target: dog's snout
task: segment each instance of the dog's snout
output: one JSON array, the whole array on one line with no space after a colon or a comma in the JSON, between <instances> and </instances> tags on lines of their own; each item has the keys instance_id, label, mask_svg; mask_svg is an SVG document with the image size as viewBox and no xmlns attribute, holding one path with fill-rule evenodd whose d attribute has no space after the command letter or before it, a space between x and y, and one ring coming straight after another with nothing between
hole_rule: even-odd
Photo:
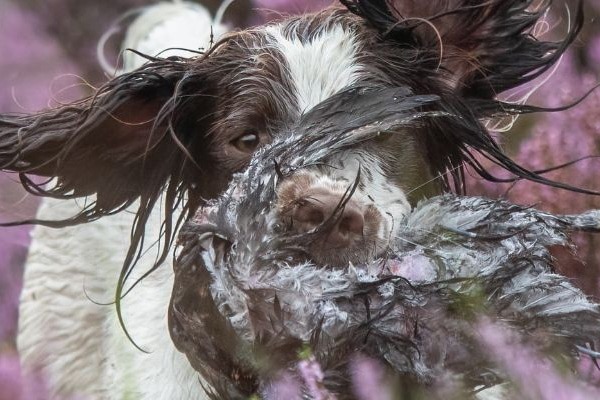
<instances>
[{"instance_id":1,"label":"dog's snout","mask_svg":"<svg viewBox=\"0 0 600 400\"><path fill-rule=\"evenodd\" d=\"M346 246L355 239L362 236L365 222L365 217L359 206L351 199L345 199L340 195L333 192L322 189L321 191L309 194L298 202L292 214L292 223L296 228L307 232L323 225L328 226L327 222L330 222L325 241L334 247L341 247Z\"/></svg>"},{"instance_id":2,"label":"dog's snout","mask_svg":"<svg viewBox=\"0 0 600 400\"><path fill-rule=\"evenodd\" d=\"M317 171L304 171L288 177L281 182L277 188L277 199L274 225L282 229L277 233L296 235L307 234L302 240L304 250L314 262L331 266L344 266L353 263L365 262L381 254L387 245L387 224L380 211L373 202L358 189L349 194L349 181L345 179L337 179Z\"/></svg>"}]
</instances>

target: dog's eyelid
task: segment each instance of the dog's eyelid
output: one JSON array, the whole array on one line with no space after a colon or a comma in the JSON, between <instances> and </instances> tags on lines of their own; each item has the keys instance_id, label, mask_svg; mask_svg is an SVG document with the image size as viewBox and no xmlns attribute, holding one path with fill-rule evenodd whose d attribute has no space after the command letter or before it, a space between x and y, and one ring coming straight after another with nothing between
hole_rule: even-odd
<instances>
[{"instance_id":1,"label":"dog's eyelid","mask_svg":"<svg viewBox=\"0 0 600 400\"><path fill-rule=\"evenodd\" d=\"M253 129L249 129L244 131L229 143L241 152L247 153L251 153L264 141L263 136L257 130Z\"/></svg>"},{"instance_id":2,"label":"dog's eyelid","mask_svg":"<svg viewBox=\"0 0 600 400\"><path fill-rule=\"evenodd\" d=\"M237 140L239 140L246 143L253 142L257 140L259 135L253 132L251 132L243 135Z\"/></svg>"}]
</instances>

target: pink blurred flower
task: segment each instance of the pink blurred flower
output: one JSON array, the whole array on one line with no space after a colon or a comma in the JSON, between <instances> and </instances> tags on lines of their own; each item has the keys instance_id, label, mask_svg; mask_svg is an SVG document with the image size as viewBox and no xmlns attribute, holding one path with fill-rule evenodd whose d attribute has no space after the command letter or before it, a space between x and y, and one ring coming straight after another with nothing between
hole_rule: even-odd
<instances>
[{"instance_id":1,"label":"pink blurred flower","mask_svg":"<svg viewBox=\"0 0 600 400\"><path fill-rule=\"evenodd\" d=\"M267 388L263 392L263 397L267 400L276 400L280 399L289 400L301 400L302 396L301 385L296 378L289 373L283 373L271 382Z\"/></svg>"},{"instance_id":2,"label":"pink blurred flower","mask_svg":"<svg viewBox=\"0 0 600 400\"><path fill-rule=\"evenodd\" d=\"M600 398L600 391L570 377L561 375L551 361L539 355L529 347L523 344L520 337L503 325L486 320L482 320L476 326L482 348L488 352L491 358L497 365L517 386L523 398L534 400L587 400Z\"/></svg>"},{"instance_id":3,"label":"pink blurred flower","mask_svg":"<svg viewBox=\"0 0 600 400\"><path fill-rule=\"evenodd\" d=\"M580 376L587 382L597 387L600 387L600 370L597 362L589 357L582 357L577 365L577 369Z\"/></svg>"},{"instance_id":4,"label":"pink blurred flower","mask_svg":"<svg viewBox=\"0 0 600 400\"><path fill-rule=\"evenodd\" d=\"M46 382L40 374L36 373L25 375L21 369L18 357L17 355L6 354L4 355L0 354L0 400L49 400L50 396Z\"/></svg>"},{"instance_id":5,"label":"pink blurred flower","mask_svg":"<svg viewBox=\"0 0 600 400\"><path fill-rule=\"evenodd\" d=\"M358 400L391 400L393 399L390 387L385 378L385 370L382 364L374 360L364 356L357 356L351 364L351 371L353 390Z\"/></svg>"},{"instance_id":6,"label":"pink blurred flower","mask_svg":"<svg viewBox=\"0 0 600 400\"><path fill-rule=\"evenodd\" d=\"M388 261L387 265L391 274L396 276L400 276L412 282L420 282L433 280L436 275L436 269L431 263L429 258L424 255L421 249L417 249L404 254L400 259Z\"/></svg>"},{"instance_id":7,"label":"pink blurred flower","mask_svg":"<svg viewBox=\"0 0 600 400\"><path fill-rule=\"evenodd\" d=\"M298 370L308 390L308 392L314 400L335 400L336 397L330 393L325 387L323 383L324 375L320 365L313 356L308 359L299 361L298 366Z\"/></svg>"},{"instance_id":8,"label":"pink blurred flower","mask_svg":"<svg viewBox=\"0 0 600 400\"><path fill-rule=\"evenodd\" d=\"M0 54L4 55L0 60L0 113L34 111L45 107L52 95L50 90L52 79L72 69L72 63L66 61L59 44L51 40L41 27L41 22L34 14L27 12L17 5L9 2L0 2L0 39ZM0 346L5 341L10 342L14 336L16 329L18 302L22 277L22 269L30 239L29 234L31 226L9 228L0 228ZM12 221L31 218L34 214L39 200L27 195L17 182L17 176L0 173L0 222Z\"/></svg>"},{"instance_id":9,"label":"pink blurred flower","mask_svg":"<svg viewBox=\"0 0 600 400\"><path fill-rule=\"evenodd\" d=\"M600 165L600 89L596 89L585 100L573 107L563 111L538 114L534 117L523 117L511 132L506 134L522 138L509 153L518 163L531 170L542 170L592 156L567 167L545 174L546 178L580 188L600 191L600 180L598 174ZM521 180L515 184L499 184L472 178L470 185L470 194L482 194L489 197L503 197L518 204L531 205L558 214L566 214L579 212L600 207L600 196L587 195ZM599 82L592 72L579 71L574 53L568 53L563 58L561 64L552 77L535 93L530 103L547 107L561 107L576 102ZM580 286L589 293L599 294L598 279L600 272L600 239L591 234L578 234L573 237L578 248L576 257L566 253L557 264L561 272L577 279ZM508 177L506 173L491 165L490 169L497 177ZM600 35L597 36L598 50L588 48L590 52L600 56Z\"/></svg>"}]
</instances>

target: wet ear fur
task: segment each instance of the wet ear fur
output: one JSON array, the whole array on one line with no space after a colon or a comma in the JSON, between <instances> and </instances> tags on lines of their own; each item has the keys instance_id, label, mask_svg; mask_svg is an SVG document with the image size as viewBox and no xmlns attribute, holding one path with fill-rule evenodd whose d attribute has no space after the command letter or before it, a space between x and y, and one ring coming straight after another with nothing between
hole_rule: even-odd
<instances>
[{"instance_id":1,"label":"wet ear fur","mask_svg":"<svg viewBox=\"0 0 600 400\"><path fill-rule=\"evenodd\" d=\"M498 94L526 83L538 77L556 64L582 28L584 19L582 1L578 0L575 13L570 16L569 30L563 40L558 42L544 41L534 36L536 24L543 22L553 0L339 0L352 12L365 19L368 24L379 31L379 40L395 45L407 59L417 60L422 72L447 80L449 90L440 90L440 106L448 117L430 119L424 141L433 170L443 176L445 187L464 194L465 164L486 180L500 182L511 182L522 179L581 193L600 195L600 192L572 186L567 183L553 181L520 165L507 156L490 134L482 122L486 118L509 117L526 113L557 110L506 102L497 98ZM491 174L480 162L483 157L512 174L514 178L502 179Z\"/></svg>"},{"instance_id":2,"label":"wet ear fur","mask_svg":"<svg viewBox=\"0 0 600 400\"><path fill-rule=\"evenodd\" d=\"M571 22L570 30L564 40L556 43L539 40L533 36L533 29L544 17L553 0L340 0L352 12L364 18L380 32L383 39L397 41L399 45L419 47L421 52L433 52L421 58L428 58L447 71L452 84L462 96L485 98L491 98L500 93L534 79L551 67L577 35L583 24L582 1L578 2L577 10Z\"/></svg>"},{"instance_id":3,"label":"wet ear fur","mask_svg":"<svg viewBox=\"0 0 600 400\"><path fill-rule=\"evenodd\" d=\"M169 180L180 182L186 180L184 165L194 166L194 162L185 158L191 153L186 150L202 139L199 131L186 132L184 115L190 107L199 107L205 111L210 108L208 97L202 100L202 87L205 83L199 80L186 87L188 91L197 91L193 96L180 93L182 77L189 68L187 60L155 60L138 70L118 77L101 87L93 97L34 115L0 115L0 169L22 173L22 182L31 192L57 197L76 197L97 194L93 212L88 209L88 220L124 207L140 197L152 197L160 192ZM25 173L57 178L55 186L45 190L27 178Z\"/></svg>"}]
</instances>

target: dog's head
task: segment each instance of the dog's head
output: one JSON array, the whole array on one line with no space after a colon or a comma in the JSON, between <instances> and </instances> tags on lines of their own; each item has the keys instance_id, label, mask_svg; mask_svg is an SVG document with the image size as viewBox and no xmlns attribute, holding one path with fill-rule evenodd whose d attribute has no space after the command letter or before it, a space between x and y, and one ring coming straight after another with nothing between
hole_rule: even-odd
<instances>
[{"instance_id":1,"label":"dog's head","mask_svg":"<svg viewBox=\"0 0 600 400\"><path fill-rule=\"evenodd\" d=\"M360 164L370 165L368 174L378 169L392 181L392 187L376 176L362 175L357 192L362 193L361 204L348 204L347 211L355 216L341 219L341 230L357 231L362 219L367 219L365 227L381 236L392 231L386 213L369 211L371 202L390 202L400 214L419 199L453 186L461 191L463 162L471 163L482 176L492 179L472 156L478 151L523 177L542 180L510 162L480 123L485 118L518 114L528 108L495 100L497 94L534 79L553 65L581 28L582 14L577 12L571 29L563 42L553 43L537 40L531 33L548 8L550 2L500 0L473 2L464 0L432 1L344 0L342 6L230 34L204 54L190 59L153 59L138 70L120 76L105 84L90 98L34 115L3 115L0 119L0 168L57 178L54 185L47 189L22 176L23 184L34 193L58 197L97 195L95 201L70 220L52 223L58 225L86 222L121 210L140 199L140 204L132 248L139 246L149 213L166 189L165 232L170 239L174 234L172 210L183 203L185 210L193 211L206 199L213 198L225 188L233 173L245 168L254 151L278 136L319 103L353 85L377 87L408 87L413 94L442 96L461 120L451 125L434 122L392 136L384 132L368 160L356 153L339 163L337 176L345 183L355 180ZM281 210L301 229L308 229L330 209L343 186L336 182L314 181L298 176L293 184L283 186ZM346 242L340 230L335 241ZM373 190L362 187L368 179ZM297 190L308 190L300 197ZM133 264L133 255L125 264Z\"/></svg>"}]
</instances>

